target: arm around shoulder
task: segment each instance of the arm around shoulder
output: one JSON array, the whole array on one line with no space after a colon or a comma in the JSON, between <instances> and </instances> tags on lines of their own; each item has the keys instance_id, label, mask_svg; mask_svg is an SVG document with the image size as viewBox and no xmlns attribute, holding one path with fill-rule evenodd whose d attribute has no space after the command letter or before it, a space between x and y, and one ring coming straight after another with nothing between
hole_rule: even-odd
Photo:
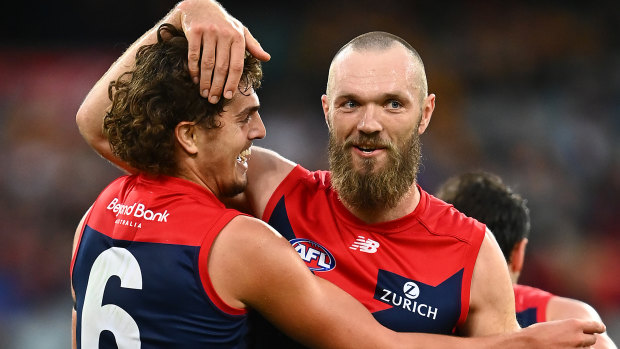
<instances>
[{"instance_id":1,"label":"arm around shoulder","mask_svg":"<svg viewBox=\"0 0 620 349\"><path fill-rule=\"evenodd\" d=\"M247 172L248 182L245 192L246 197L252 209L253 213L256 217L262 217L266 206L269 200L277 188L293 169L297 164L283 157L274 151L260 147L253 146Z\"/></svg>"},{"instance_id":2,"label":"arm around shoulder","mask_svg":"<svg viewBox=\"0 0 620 349\"><path fill-rule=\"evenodd\" d=\"M246 216L237 216L223 229L216 239L210 251L208 270L214 287L219 296L229 305L237 307L250 307L256 310L276 326L293 338L311 347L322 348L440 348L494 348L506 340L502 338L462 338L429 334L397 333L380 325L365 307L351 296L331 283L312 274L289 243L265 223Z\"/></svg>"},{"instance_id":3,"label":"arm around shoulder","mask_svg":"<svg viewBox=\"0 0 620 349\"><path fill-rule=\"evenodd\" d=\"M569 319L571 318L597 321L601 321L601 318L595 309L587 303L574 299L556 296L553 296L547 305L547 320L554 320ZM593 348L600 349L616 349L617 347L606 332L601 334L597 334L597 340Z\"/></svg>"},{"instance_id":4,"label":"arm around shoulder","mask_svg":"<svg viewBox=\"0 0 620 349\"><path fill-rule=\"evenodd\" d=\"M106 73L102 76L89 92L80 107L76 115L76 120L80 133L89 145L103 157L122 169L132 173L136 171L113 154L108 141L103 132L103 123L106 113L110 108L112 104L109 88L111 82L116 80L123 74L133 70L135 66L135 57L138 50L141 46L155 43L157 40L157 29L163 23L170 23L178 27L180 26L180 12L175 8L152 28L135 41L110 67Z\"/></svg>"}]
</instances>

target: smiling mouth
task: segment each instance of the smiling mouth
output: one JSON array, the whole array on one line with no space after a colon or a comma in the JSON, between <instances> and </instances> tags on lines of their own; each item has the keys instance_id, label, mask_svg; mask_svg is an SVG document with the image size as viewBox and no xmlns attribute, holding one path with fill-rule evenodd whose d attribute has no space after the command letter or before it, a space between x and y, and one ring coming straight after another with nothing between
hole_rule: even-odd
<instances>
[{"instance_id":1,"label":"smiling mouth","mask_svg":"<svg viewBox=\"0 0 620 349\"><path fill-rule=\"evenodd\" d=\"M241 164L245 164L249 158L251 154L251 147L243 151L237 156L236 161Z\"/></svg>"},{"instance_id":2,"label":"smiling mouth","mask_svg":"<svg viewBox=\"0 0 620 349\"><path fill-rule=\"evenodd\" d=\"M381 147L365 146L360 146L356 145L353 147L366 154L370 154L373 152L377 150L381 150L386 149Z\"/></svg>"}]
</instances>

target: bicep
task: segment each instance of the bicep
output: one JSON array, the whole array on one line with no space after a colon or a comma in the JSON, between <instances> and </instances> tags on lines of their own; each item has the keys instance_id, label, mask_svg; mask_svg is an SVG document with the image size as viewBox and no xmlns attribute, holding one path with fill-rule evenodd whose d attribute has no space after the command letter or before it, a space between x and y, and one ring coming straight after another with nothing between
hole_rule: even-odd
<instances>
[{"instance_id":1,"label":"bicep","mask_svg":"<svg viewBox=\"0 0 620 349\"><path fill-rule=\"evenodd\" d=\"M459 330L463 335L472 336L480 336L510 332L518 329L519 327L516 321L514 296L507 266L500 249L491 233L487 231L477 258L472 279L469 314L465 323Z\"/></svg>"},{"instance_id":2,"label":"bicep","mask_svg":"<svg viewBox=\"0 0 620 349\"><path fill-rule=\"evenodd\" d=\"M259 312L272 323L293 338L307 345L324 348L351 347L367 347L372 344L376 347L383 347L394 344L397 338L394 332L380 325L365 307L351 296L334 285L312 274L297 253L285 239L263 223L243 225L239 221L251 219L243 217L227 227L216 240L209 258L209 270L214 286L220 297L227 299L233 305L238 302Z\"/></svg>"},{"instance_id":3,"label":"bicep","mask_svg":"<svg viewBox=\"0 0 620 349\"><path fill-rule=\"evenodd\" d=\"M252 149L252 154L249 161L247 174L248 182L245 192L248 204L252 209L253 214L257 217L261 218L264 212L266 205L278 186L294 168L296 164L273 151L255 146Z\"/></svg>"}]
</instances>

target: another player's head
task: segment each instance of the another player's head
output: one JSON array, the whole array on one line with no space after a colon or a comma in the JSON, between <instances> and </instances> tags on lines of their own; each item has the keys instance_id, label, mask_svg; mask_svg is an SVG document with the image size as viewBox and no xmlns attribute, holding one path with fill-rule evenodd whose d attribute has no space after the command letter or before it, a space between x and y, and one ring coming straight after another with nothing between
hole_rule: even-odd
<instances>
[{"instance_id":1,"label":"another player's head","mask_svg":"<svg viewBox=\"0 0 620 349\"><path fill-rule=\"evenodd\" d=\"M264 137L265 130L258 113L259 101L255 91L260 85L262 74L260 62L247 53L238 93L231 99L222 99L215 105L201 97L189 74L187 58L188 42L183 32L168 24L163 24L158 31L157 43L141 47L137 53L135 70L126 73L110 84L109 93L113 103L104 120L104 132L110 142L114 154L137 170L154 175L163 174L193 179L206 184L217 196L232 196L245 189L247 166L246 162L252 140Z\"/></svg>"},{"instance_id":2,"label":"another player's head","mask_svg":"<svg viewBox=\"0 0 620 349\"><path fill-rule=\"evenodd\" d=\"M361 210L371 211L375 209L395 207L413 188L421 159L421 146L419 137L428 126L435 104L435 96L428 93L426 76L423 63L417 52L403 39L385 32L371 32L356 37L340 49L331 62L326 93L322 98L323 109L329 129L329 155L332 183L342 200L351 206Z\"/></svg>"},{"instance_id":3,"label":"another player's head","mask_svg":"<svg viewBox=\"0 0 620 349\"><path fill-rule=\"evenodd\" d=\"M515 282L522 268L524 254L530 229L530 221L529 210L524 199L510 188L496 175L481 171L467 173L448 179L440 188L437 193L437 197L449 203L453 204L455 208L466 215L486 224L494 235L510 267Z\"/></svg>"}]
</instances>

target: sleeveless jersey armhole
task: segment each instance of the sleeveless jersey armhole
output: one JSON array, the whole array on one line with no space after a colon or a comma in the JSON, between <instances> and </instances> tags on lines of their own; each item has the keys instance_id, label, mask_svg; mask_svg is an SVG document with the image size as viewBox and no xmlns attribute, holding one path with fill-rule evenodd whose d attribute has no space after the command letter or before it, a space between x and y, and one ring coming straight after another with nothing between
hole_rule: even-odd
<instances>
[{"instance_id":1,"label":"sleeveless jersey armhole","mask_svg":"<svg viewBox=\"0 0 620 349\"><path fill-rule=\"evenodd\" d=\"M210 229L205 235L201 244L197 263L198 277L201 284L206 295L207 300L212 303L223 312L230 315L242 315L247 314L248 310L247 309L237 308L231 306L224 302L215 290L211 281L208 271L208 260L213 242L221 231L235 216L246 215L236 210L227 210Z\"/></svg>"},{"instance_id":2,"label":"sleeveless jersey armhole","mask_svg":"<svg viewBox=\"0 0 620 349\"><path fill-rule=\"evenodd\" d=\"M75 246L75 250L72 255L70 263L70 278L73 279L73 272L77 255L79 251L82 238L84 231L87 226L93 211L95 210L95 207L98 203L101 196L106 192L108 188L114 185L118 185L118 183L128 176L126 175L118 178L106 186L101 192L90 208L84 219L82 226L81 226L79 235Z\"/></svg>"},{"instance_id":3,"label":"sleeveless jersey armhole","mask_svg":"<svg viewBox=\"0 0 620 349\"><path fill-rule=\"evenodd\" d=\"M309 171L299 165L296 165L280 184L279 184L274 192L268 201L262 216L261 220L268 222L271 215L280 198L286 193L290 192L292 187L293 187L299 183L297 179L309 174Z\"/></svg>"},{"instance_id":4,"label":"sleeveless jersey armhole","mask_svg":"<svg viewBox=\"0 0 620 349\"><path fill-rule=\"evenodd\" d=\"M455 326L458 327L462 326L465 322L468 315L470 303L470 296L473 273L479 252L486 233L486 228L483 224L484 229L474 229L474 233L470 242L470 247L465 258L465 264L463 272L463 282L461 296L461 314Z\"/></svg>"}]
</instances>

